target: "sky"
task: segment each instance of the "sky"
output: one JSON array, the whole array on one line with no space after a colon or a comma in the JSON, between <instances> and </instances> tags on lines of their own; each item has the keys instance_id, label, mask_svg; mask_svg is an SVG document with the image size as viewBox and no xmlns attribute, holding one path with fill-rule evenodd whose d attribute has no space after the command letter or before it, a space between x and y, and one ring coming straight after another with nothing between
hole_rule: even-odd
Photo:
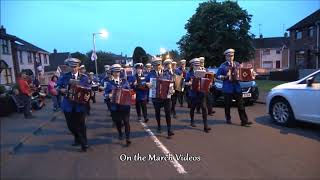
<instances>
[{"instance_id":1,"label":"sky","mask_svg":"<svg viewBox=\"0 0 320 180\"><path fill-rule=\"evenodd\" d=\"M41 48L51 52L56 48L58 52L74 52L78 51L84 53L92 50L93 46L92 33L98 32L104 28L110 33L107 39L96 36L96 51L101 50L131 56L135 47L140 46L144 48L146 52L152 55L158 54L161 47L169 50L178 48L177 43L186 32L184 28L187 21L195 12L199 4L204 1L194 0L175 0L171 1L167 0L162 1L158 0L153 1L143 0L138 1L134 0L128 1L123 0L117 1L110 1L104 0L100 1L72 0L63 1L43 0L20 0L16 1L12 0L0 0L1 10L0 24L6 28L8 34L17 36ZM260 23L260 31L264 37L272 37L283 36L285 30L320 8L320 1L314 0L273 0L269 1L251 0L239 0L238 2L241 8L247 10L249 14L253 15L252 19L250 32L258 36Z\"/></svg>"}]
</instances>

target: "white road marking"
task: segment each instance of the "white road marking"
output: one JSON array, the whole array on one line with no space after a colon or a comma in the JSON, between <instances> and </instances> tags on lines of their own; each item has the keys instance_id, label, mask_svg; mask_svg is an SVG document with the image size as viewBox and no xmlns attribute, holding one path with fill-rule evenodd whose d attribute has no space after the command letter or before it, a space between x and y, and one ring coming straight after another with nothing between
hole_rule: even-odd
<instances>
[{"instance_id":1,"label":"white road marking","mask_svg":"<svg viewBox=\"0 0 320 180\"><path fill-rule=\"evenodd\" d=\"M150 136L152 139L165 155L173 154L160 142L160 141L148 127L142 120L138 121L140 122L144 129ZM176 169L177 170L179 174L187 174L187 173L182 165L178 162L174 156L173 157L171 161L170 161Z\"/></svg>"}]
</instances>

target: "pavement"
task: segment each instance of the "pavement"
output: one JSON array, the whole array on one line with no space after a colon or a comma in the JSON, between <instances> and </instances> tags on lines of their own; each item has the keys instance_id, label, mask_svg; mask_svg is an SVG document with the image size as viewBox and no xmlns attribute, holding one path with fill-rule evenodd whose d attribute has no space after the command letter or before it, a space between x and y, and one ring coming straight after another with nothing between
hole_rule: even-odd
<instances>
[{"instance_id":1,"label":"pavement","mask_svg":"<svg viewBox=\"0 0 320 180\"><path fill-rule=\"evenodd\" d=\"M273 124L266 113L264 104L256 104L247 107L247 113L250 121L255 122L251 128L240 127L240 121L235 107L231 109L233 125L225 124L223 107L215 107L216 112L214 116L209 116L209 124L212 129L211 133L204 133L200 114L195 114L197 128L189 127L190 121L187 107L177 107L178 118L172 120L173 128L175 135L172 139L167 139L164 115L162 111L162 134L156 133L156 122L152 105L148 103L149 122L145 124L137 119L134 107L131 108L130 120L132 145L126 148L125 142L118 140L117 130L112 127L111 117L101 97L98 96L96 104L92 104L92 113L87 118L87 131L90 148L88 152L84 153L79 152L79 147L71 147L73 139L67 129L64 117L61 112L54 114L49 111L43 113L42 120L26 120L14 128L13 124L10 129L7 121L12 119L1 120L1 149L10 148L16 144L16 140L28 134L32 134L14 154L6 154L6 159L1 158L1 179L148 179L280 179L320 179L320 161L319 157L320 149L320 130L319 126L304 124L294 128L286 128ZM49 122L35 133L31 133L36 126L36 121L40 127L41 123ZM9 140L8 133L12 136L20 136ZM168 153L174 157L166 159ZM161 160L153 159L153 157L163 158ZM6 140L2 140L2 136L7 136ZM7 128L2 128L4 123ZM184 159L178 159L181 155Z\"/></svg>"}]
</instances>

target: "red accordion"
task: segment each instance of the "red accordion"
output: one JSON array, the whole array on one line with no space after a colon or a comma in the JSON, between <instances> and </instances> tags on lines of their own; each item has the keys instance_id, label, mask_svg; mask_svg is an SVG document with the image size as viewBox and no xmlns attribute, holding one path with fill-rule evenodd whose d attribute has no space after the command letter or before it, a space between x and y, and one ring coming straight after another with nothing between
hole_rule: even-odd
<instances>
[{"instance_id":1,"label":"red accordion","mask_svg":"<svg viewBox=\"0 0 320 180\"><path fill-rule=\"evenodd\" d=\"M169 91L171 86L173 89L173 82L170 80L161 79L155 78L151 78L151 80L152 88L151 88L149 93L149 97L153 98L166 99L170 98L169 95L170 92Z\"/></svg>"},{"instance_id":2,"label":"red accordion","mask_svg":"<svg viewBox=\"0 0 320 180\"><path fill-rule=\"evenodd\" d=\"M91 94L91 89L90 87L86 87L78 85L73 85L75 86L71 86L69 92L70 96L69 94L69 98L72 102L73 101L77 103L85 104L89 102L89 97L86 101L85 98L85 96L89 96L90 98Z\"/></svg>"},{"instance_id":3,"label":"red accordion","mask_svg":"<svg viewBox=\"0 0 320 180\"><path fill-rule=\"evenodd\" d=\"M207 78L211 80L211 82L214 82L214 74L209 72L208 71L205 75L205 78Z\"/></svg>"},{"instance_id":4,"label":"red accordion","mask_svg":"<svg viewBox=\"0 0 320 180\"><path fill-rule=\"evenodd\" d=\"M192 81L191 89L194 91L199 92L203 92L205 93L209 92L211 81L209 78L193 78Z\"/></svg>"},{"instance_id":5,"label":"red accordion","mask_svg":"<svg viewBox=\"0 0 320 180\"><path fill-rule=\"evenodd\" d=\"M118 88L112 90L112 94L111 103L113 103L121 105L131 105L135 104L135 97L136 99L135 92L133 90Z\"/></svg>"}]
</instances>

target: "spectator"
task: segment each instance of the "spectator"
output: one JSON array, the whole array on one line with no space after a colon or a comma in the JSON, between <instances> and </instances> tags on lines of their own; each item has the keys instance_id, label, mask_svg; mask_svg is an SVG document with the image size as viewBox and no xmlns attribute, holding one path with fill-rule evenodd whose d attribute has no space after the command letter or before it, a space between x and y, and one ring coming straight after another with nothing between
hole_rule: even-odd
<instances>
[{"instance_id":1,"label":"spectator","mask_svg":"<svg viewBox=\"0 0 320 180\"><path fill-rule=\"evenodd\" d=\"M27 81L27 76L25 72L21 72L20 74L20 78L18 80L18 84L20 95L24 105L23 109L24 113L24 117L27 119L33 118L35 116L32 116L31 111L31 95L32 93L29 85Z\"/></svg>"},{"instance_id":2,"label":"spectator","mask_svg":"<svg viewBox=\"0 0 320 180\"><path fill-rule=\"evenodd\" d=\"M48 86L48 91L51 96L53 104L53 111L55 112L59 110L61 104L60 99L60 94L59 96L58 92L55 87L56 87L56 83L58 79L58 76L54 75L51 77L51 81L49 81Z\"/></svg>"}]
</instances>

